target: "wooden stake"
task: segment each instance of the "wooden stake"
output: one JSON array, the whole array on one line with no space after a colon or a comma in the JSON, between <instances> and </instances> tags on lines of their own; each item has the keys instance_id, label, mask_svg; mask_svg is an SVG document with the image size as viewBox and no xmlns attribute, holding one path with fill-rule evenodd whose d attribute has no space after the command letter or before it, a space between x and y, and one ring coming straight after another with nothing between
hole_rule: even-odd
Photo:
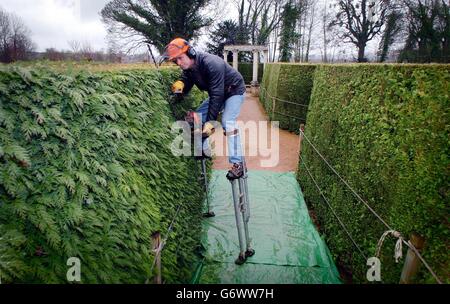
<instances>
[{"instance_id":1,"label":"wooden stake","mask_svg":"<svg viewBox=\"0 0 450 304\"><path fill-rule=\"evenodd\" d=\"M299 127L300 131L301 131L299 135L299 155L301 152L301 148L302 142L304 138L303 133L301 133L305 131L305 126L302 122Z\"/></svg>"},{"instance_id":2,"label":"wooden stake","mask_svg":"<svg viewBox=\"0 0 450 304\"><path fill-rule=\"evenodd\" d=\"M301 152L302 146L302 142L304 138L303 133L301 132L299 132L299 156L298 154L299 161L298 168L298 172L300 172L300 168L302 164L302 158L300 158L301 156L302 150ZM299 127L300 131L305 131L305 126L302 122Z\"/></svg>"},{"instance_id":3,"label":"wooden stake","mask_svg":"<svg viewBox=\"0 0 450 304\"><path fill-rule=\"evenodd\" d=\"M272 110L272 116L271 120L273 121L274 119L274 115L276 103L276 101L275 97L272 97L272 103L273 101Z\"/></svg>"},{"instance_id":4,"label":"wooden stake","mask_svg":"<svg viewBox=\"0 0 450 304\"><path fill-rule=\"evenodd\" d=\"M152 239L153 251L156 256L155 269L156 267L156 275L154 279L154 283L157 284L161 284L162 280L161 279L161 254L158 250L160 246L161 240L161 235L159 231L156 232L152 234Z\"/></svg>"},{"instance_id":5,"label":"wooden stake","mask_svg":"<svg viewBox=\"0 0 450 304\"><path fill-rule=\"evenodd\" d=\"M414 252L414 251L408 248L407 254L401 275L399 284L408 284L412 283L412 281L418 270L421 262L420 260ZM410 241L412 244L420 253L424 246L424 239L420 235L413 233L410 237Z\"/></svg>"}]
</instances>

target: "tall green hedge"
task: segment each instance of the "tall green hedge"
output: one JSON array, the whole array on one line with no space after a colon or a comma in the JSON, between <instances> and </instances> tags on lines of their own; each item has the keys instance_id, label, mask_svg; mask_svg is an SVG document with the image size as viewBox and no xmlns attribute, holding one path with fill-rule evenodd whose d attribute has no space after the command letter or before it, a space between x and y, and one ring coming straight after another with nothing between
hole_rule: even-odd
<instances>
[{"instance_id":1,"label":"tall green hedge","mask_svg":"<svg viewBox=\"0 0 450 304\"><path fill-rule=\"evenodd\" d=\"M246 84L250 84L253 79L253 63L241 62L239 62L238 66L238 70L242 75ZM260 84L263 78L264 70L264 64L260 63L259 65L258 63L258 81Z\"/></svg>"},{"instance_id":2,"label":"tall green hedge","mask_svg":"<svg viewBox=\"0 0 450 304\"><path fill-rule=\"evenodd\" d=\"M143 283L152 275L150 271L153 260L151 234L159 229L164 237L177 209L181 208L162 254L163 276L165 282L185 282L189 280L194 259L194 250L199 242L202 189L197 180L197 166L191 158L174 157L169 149L173 138L169 128L174 120L167 101L169 85L180 73L174 70L162 70L163 76L150 69L85 72L78 69L68 70L37 66L23 67L13 65L0 67L0 278L3 283L65 283L68 257L80 257L82 283Z\"/></svg>"},{"instance_id":3,"label":"tall green hedge","mask_svg":"<svg viewBox=\"0 0 450 304\"><path fill-rule=\"evenodd\" d=\"M306 135L323 155L389 225L403 234L407 240L413 231L423 236L426 241L423 255L441 279L449 283L450 266L449 243L450 237L448 221L449 211L449 177L450 169L449 155L450 65L327 65L317 67L307 120ZM304 162L299 165L299 181L309 204L316 212L328 245L339 264L347 268L356 282L366 282L367 266L323 200L305 169L305 163L338 215L368 257L374 256L377 242L386 229L362 204L358 202L305 141L302 147ZM398 283L404 259L398 265L394 261L394 239L388 236L382 251L381 277L384 283ZM434 279L422 265L415 282L432 283Z\"/></svg>"},{"instance_id":4,"label":"tall green hedge","mask_svg":"<svg viewBox=\"0 0 450 304\"><path fill-rule=\"evenodd\" d=\"M269 96L276 96L277 92L278 83L278 79L279 73L281 66L280 64L266 64L265 71L260 88L260 100L271 120L273 120L274 115L272 115L273 105L273 101Z\"/></svg>"},{"instance_id":5,"label":"tall green hedge","mask_svg":"<svg viewBox=\"0 0 450 304\"><path fill-rule=\"evenodd\" d=\"M279 121L281 129L286 129L294 132L298 132L300 123L305 123L313 84L314 72L317 65L307 64L267 64L266 67L267 70L263 79L260 94L260 99L272 121ZM275 107L272 106L275 101Z\"/></svg>"}]
</instances>

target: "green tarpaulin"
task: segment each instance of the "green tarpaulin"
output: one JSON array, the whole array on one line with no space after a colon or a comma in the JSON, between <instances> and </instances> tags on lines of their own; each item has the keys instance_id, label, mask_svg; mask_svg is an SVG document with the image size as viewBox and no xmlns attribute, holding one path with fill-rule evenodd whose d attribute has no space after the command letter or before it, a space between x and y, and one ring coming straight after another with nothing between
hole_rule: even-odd
<instances>
[{"instance_id":1,"label":"green tarpaulin","mask_svg":"<svg viewBox=\"0 0 450 304\"><path fill-rule=\"evenodd\" d=\"M200 259L192 281L194 283L244 283L248 284L267 283L281 284L288 283L298 284L307 283L317 284L326 283L340 283L338 272L327 248L310 219L301 191L293 172L281 173L265 171L250 171L248 180L250 207L251 215L249 225L250 237L252 241L252 247L256 252L254 256L247 259L246 263L240 266L233 263L239 252L239 245L230 183L226 178L226 171L213 169L210 184L210 200L211 208L217 216L210 218L205 218L203 222L202 250Z\"/></svg>"}]
</instances>

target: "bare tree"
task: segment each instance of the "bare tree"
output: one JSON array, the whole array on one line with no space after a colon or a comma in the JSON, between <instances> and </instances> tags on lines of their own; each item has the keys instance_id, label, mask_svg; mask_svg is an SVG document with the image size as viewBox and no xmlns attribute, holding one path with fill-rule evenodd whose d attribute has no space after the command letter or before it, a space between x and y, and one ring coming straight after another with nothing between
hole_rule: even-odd
<instances>
[{"instance_id":1,"label":"bare tree","mask_svg":"<svg viewBox=\"0 0 450 304\"><path fill-rule=\"evenodd\" d=\"M24 60L29 58L30 53L36 47L30 38L31 32L17 15L13 14L9 14L0 10L0 60L7 63L19 60Z\"/></svg>"},{"instance_id":2,"label":"bare tree","mask_svg":"<svg viewBox=\"0 0 450 304\"><path fill-rule=\"evenodd\" d=\"M275 28L273 32L272 32L270 36L268 46L269 44L269 58L271 58L270 62L275 62L276 58L277 49L278 45L277 44L279 37L279 29L277 28Z\"/></svg>"},{"instance_id":3,"label":"bare tree","mask_svg":"<svg viewBox=\"0 0 450 304\"><path fill-rule=\"evenodd\" d=\"M323 44L322 59L323 62L327 63L328 61L328 48L329 38L327 37L328 31L328 25L331 21L330 16L331 16L328 10L327 9L327 4L325 1L324 6L322 12L321 18L322 24Z\"/></svg>"},{"instance_id":4,"label":"bare tree","mask_svg":"<svg viewBox=\"0 0 450 304\"><path fill-rule=\"evenodd\" d=\"M12 25L12 29L13 43L15 54L15 60L24 60L29 58L29 53L35 49L36 47L32 41L30 37L31 36L31 32L28 28L18 16L12 15L11 19Z\"/></svg>"},{"instance_id":5,"label":"bare tree","mask_svg":"<svg viewBox=\"0 0 450 304\"><path fill-rule=\"evenodd\" d=\"M321 41L321 50L322 62L331 62L335 61L336 57L335 55L341 53L340 49L342 42L338 34L339 29L330 25L334 19L336 12L335 10L336 6L330 3L324 2L323 10L322 8L321 13L321 25L320 29L322 38Z\"/></svg>"},{"instance_id":6,"label":"bare tree","mask_svg":"<svg viewBox=\"0 0 450 304\"><path fill-rule=\"evenodd\" d=\"M77 40L71 40L67 42L73 54L73 59L76 60L80 60L81 58L80 49L81 51L81 42Z\"/></svg>"},{"instance_id":7,"label":"bare tree","mask_svg":"<svg viewBox=\"0 0 450 304\"><path fill-rule=\"evenodd\" d=\"M260 25L259 29L257 33L256 44L263 45L267 43L270 34L273 30L279 26L281 19L280 5L281 1L265 1L261 14L261 18Z\"/></svg>"},{"instance_id":8,"label":"bare tree","mask_svg":"<svg viewBox=\"0 0 450 304\"><path fill-rule=\"evenodd\" d=\"M398 10L393 10L388 13L385 26L382 35L378 48L378 54L377 52L379 62L383 62L387 59L389 50L394 43L397 37L401 30L401 25L403 14Z\"/></svg>"},{"instance_id":9,"label":"bare tree","mask_svg":"<svg viewBox=\"0 0 450 304\"><path fill-rule=\"evenodd\" d=\"M316 13L315 8L318 0L296 0L296 7L298 15L297 18L296 33L298 38L295 42L294 51L294 60L296 61L305 62L309 61L309 56L310 50L312 43L312 35L315 28L315 17Z\"/></svg>"},{"instance_id":10,"label":"bare tree","mask_svg":"<svg viewBox=\"0 0 450 304\"><path fill-rule=\"evenodd\" d=\"M90 42L86 40L82 41L83 42L76 40L70 40L72 41L68 41L68 43L71 49L72 53L72 59L79 60L86 60L90 61L94 60L96 61L100 61L104 60L106 56L103 52L94 50Z\"/></svg>"},{"instance_id":11,"label":"bare tree","mask_svg":"<svg viewBox=\"0 0 450 304\"><path fill-rule=\"evenodd\" d=\"M300 3L301 10L300 8L299 13L299 22L300 20L299 28L300 32L299 33L300 53L300 61L304 61L305 45L306 29L306 25L307 15L306 13L308 5L308 0L302 0Z\"/></svg>"},{"instance_id":12,"label":"bare tree","mask_svg":"<svg viewBox=\"0 0 450 304\"><path fill-rule=\"evenodd\" d=\"M294 60L297 61L302 61L303 38L304 36L304 13L306 5L307 0L297 0L296 3L298 15L297 17L296 32L298 35L298 39L295 41L294 46Z\"/></svg>"},{"instance_id":13,"label":"bare tree","mask_svg":"<svg viewBox=\"0 0 450 304\"><path fill-rule=\"evenodd\" d=\"M69 43L68 44L71 49L72 52L74 53L78 53L80 51L81 47L81 42L77 40L71 40L67 42Z\"/></svg>"},{"instance_id":14,"label":"bare tree","mask_svg":"<svg viewBox=\"0 0 450 304\"><path fill-rule=\"evenodd\" d=\"M365 54L365 50L367 43L379 34L386 20L386 13L390 4L390 0L338 0L338 11L335 19L331 25L334 26L339 26L342 30L339 37L344 40L344 42L354 44L358 50L357 62L366 62Z\"/></svg>"},{"instance_id":15,"label":"bare tree","mask_svg":"<svg viewBox=\"0 0 450 304\"><path fill-rule=\"evenodd\" d=\"M90 61L92 61L94 56L94 51L91 45L88 41L83 41L80 49L80 53L82 57L82 59Z\"/></svg>"},{"instance_id":16,"label":"bare tree","mask_svg":"<svg viewBox=\"0 0 450 304\"><path fill-rule=\"evenodd\" d=\"M10 34L11 36L9 15L5 12L0 9L0 57L1 55L0 61L5 62L11 62L9 51L10 36Z\"/></svg>"},{"instance_id":17,"label":"bare tree","mask_svg":"<svg viewBox=\"0 0 450 304\"><path fill-rule=\"evenodd\" d=\"M284 1L258 0L234 0L234 4L238 10L239 15L238 20L238 24L243 37L249 39L251 44L259 44L263 45L268 43L269 37L273 30L279 26L281 19L281 14L280 10Z\"/></svg>"},{"instance_id":18,"label":"bare tree","mask_svg":"<svg viewBox=\"0 0 450 304\"><path fill-rule=\"evenodd\" d=\"M113 48L108 48L107 55L107 61L110 62L117 63L121 63L122 61L125 56L126 55L119 51L118 51L112 47Z\"/></svg>"},{"instance_id":19,"label":"bare tree","mask_svg":"<svg viewBox=\"0 0 450 304\"><path fill-rule=\"evenodd\" d=\"M315 10L317 2L317 0L310 0L308 12L309 16L308 37L306 45L306 51L304 59L305 63L309 61L309 56L311 44L312 33L314 28L315 22Z\"/></svg>"},{"instance_id":20,"label":"bare tree","mask_svg":"<svg viewBox=\"0 0 450 304\"><path fill-rule=\"evenodd\" d=\"M45 50L44 57L42 58L52 61L60 61L65 59L65 57L64 53L59 51L54 48L48 48Z\"/></svg>"}]
</instances>

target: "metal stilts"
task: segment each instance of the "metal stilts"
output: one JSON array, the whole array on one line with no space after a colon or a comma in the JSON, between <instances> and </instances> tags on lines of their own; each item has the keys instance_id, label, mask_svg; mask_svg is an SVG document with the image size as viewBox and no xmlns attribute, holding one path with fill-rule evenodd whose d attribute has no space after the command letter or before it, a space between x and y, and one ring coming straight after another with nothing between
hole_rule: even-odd
<instances>
[{"instance_id":1,"label":"metal stilts","mask_svg":"<svg viewBox=\"0 0 450 304\"><path fill-rule=\"evenodd\" d=\"M215 213L210 210L209 194L209 190L207 172L207 168L206 163L207 159L210 159L209 155L205 155L203 148L203 144L207 137L203 136L202 131L202 127L201 118L198 113L192 111L188 111L185 117L185 121L188 122L191 129L191 144L194 145L194 155L196 155L197 149L200 149L202 152L201 156L196 156L196 159L201 161L201 174L200 178L203 179L204 185L204 189L206 197L207 205L207 212L203 213L203 217L214 217ZM201 145L200 147L197 147L196 136L202 136Z\"/></svg>"},{"instance_id":2,"label":"metal stilts","mask_svg":"<svg viewBox=\"0 0 450 304\"><path fill-rule=\"evenodd\" d=\"M242 264L244 263L246 259L245 254L245 242L244 237L242 234L242 229L240 215L242 204L242 198L240 190L238 186L239 181L237 180L230 180L232 186L232 190L234 205L236 224L238 235L239 244L240 250L238 258L235 262L238 264Z\"/></svg>"},{"instance_id":3,"label":"metal stilts","mask_svg":"<svg viewBox=\"0 0 450 304\"><path fill-rule=\"evenodd\" d=\"M244 230L246 242L246 251L250 249L250 241L248 228L248 224L250 216L250 208L248 200L248 195L246 189L246 185L245 185L247 177L242 177L244 178L239 179L239 189L242 196L241 210L244 227Z\"/></svg>"},{"instance_id":4,"label":"metal stilts","mask_svg":"<svg viewBox=\"0 0 450 304\"><path fill-rule=\"evenodd\" d=\"M246 262L246 258L253 256L255 252L251 247L248 226L250 215L250 209L248 191L247 179L248 177L246 165L244 160L243 164L244 168L244 173L241 178L235 179L231 179L228 174L227 177L230 181L232 188L236 222L236 227L237 227L240 250L238 258L235 261L236 264L241 265ZM241 221L241 215L242 217L242 224Z\"/></svg>"},{"instance_id":5,"label":"metal stilts","mask_svg":"<svg viewBox=\"0 0 450 304\"><path fill-rule=\"evenodd\" d=\"M202 158L201 161L202 170L201 171L201 176L204 182L204 188L206 196L207 206L207 212L203 214L203 217L214 217L215 215L215 213L214 212L210 210L209 193L208 181L207 174L206 162L206 158Z\"/></svg>"}]
</instances>

